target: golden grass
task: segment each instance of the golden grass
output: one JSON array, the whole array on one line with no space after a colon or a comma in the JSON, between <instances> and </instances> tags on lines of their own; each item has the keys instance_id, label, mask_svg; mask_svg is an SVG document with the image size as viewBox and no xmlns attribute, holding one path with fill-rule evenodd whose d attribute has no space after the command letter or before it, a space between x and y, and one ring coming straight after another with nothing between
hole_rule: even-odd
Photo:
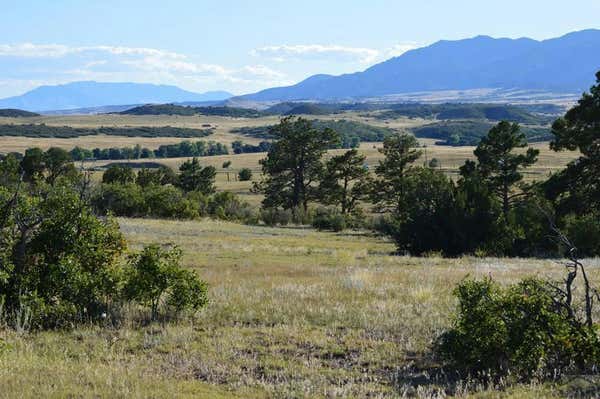
<instances>
[{"instance_id":1,"label":"golden grass","mask_svg":"<svg viewBox=\"0 0 600 399\"><path fill-rule=\"evenodd\" d=\"M191 322L141 327L130 322L121 328L79 327L72 331L53 331L21 335L0 328L0 398L25 397L163 398L174 397L230 398L354 397L390 398L407 396L442 397L444 387L428 378L423 370L432 365L429 355L432 341L448 324L455 305L451 288L467 275L481 277L490 275L506 284L530 275L561 277L564 270L552 260L411 258L392 255L394 244L364 233L323 233L301 228L267 228L207 220L183 222L141 219L118 219L133 249L151 242L179 244L185 251L184 265L195 270L210 284L210 305ZM165 125L195 127L208 123L217 125L216 135L209 137L226 143L239 138L229 132L232 127L275 123L277 118L243 119L192 117L139 117L107 115L91 117L40 117L35 122L86 127L121 125L154 126ZM181 141L176 138L127 138L95 136L76 139L42 139L0 138L0 151L16 150L31 146L96 147L140 144L150 147ZM217 188L237 192L256 206L261 197L248 193L252 183L236 181L237 170L248 166L260 179L259 161L265 154L245 154L201 158L203 164L218 167ZM455 393L460 397L552 398L565 396L565 387L550 385L521 385L501 391L476 386L459 386ZM473 147L436 147L431 140L422 140L427 146L423 161L438 157L445 172L454 175L465 159L472 158ZM546 143L539 143L540 160L526 177L533 180L564 166L577 154L550 152ZM360 149L373 167L381 157L380 144L362 144ZM157 161L176 168L186 159L161 159ZM397 129L422 121L400 120L391 122ZM225 160L233 161L228 174L221 166Z\"/></svg>"},{"instance_id":2,"label":"golden grass","mask_svg":"<svg viewBox=\"0 0 600 399\"><path fill-rule=\"evenodd\" d=\"M216 186L219 191L230 191L243 196L245 200L254 205L258 205L262 199L261 195L250 192L253 182L261 179L261 168L259 161L265 157L266 153L251 153L253 154L225 155L200 158L201 164L214 166L217 170ZM476 147L455 147L434 145L435 140L423 139L419 141L424 145L422 158L415 163L419 164L437 158L440 162L442 170L454 179L458 177L459 168L468 159L474 159L473 151ZM575 152L555 152L550 150L548 142L534 144L531 146L540 150L539 160L534 166L527 169L523 173L526 181L545 179L552 173L562 169L569 162L579 155ZM366 156L368 164L372 170L383 157L379 150L383 145L380 143L362 143L358 151ZM154 159L153 161L176 169L189 158L167 158L165 159ZM237 180L237 172L243 168L250 168L253 172L252 181L241 182ZM86 166L100 167L115 161L95 161ZM347 150L332 150L327 153L326 157L340 154ZM231 166L227 169L221 168L225 161L231 161Z\"/></svg>"},{"instance_id":3,"label":"golden grass","mask_svg":"<svg viewBox=\"0 0 600 399\"><path fill-rule=\"evenodd\" d=\"M341 234L323 233L301 228L272 228L206 220L186 222L136 219L118 219L133 249L152 242L178 244L184 249L184 265L198 272L210 285L210 305L191 322L143 327L128 325L119 329L81 328L68 332L44 332L21 336L5 331L0 334L0 397L196 397L217 398L234 396L280 398L307 397L315 398L352 397L394 398L409 394L421 397L440 397L443 387L427 378L422 370L432 364L428 357L432 341L449 323L455 304L451 288L467 275L474 277L492 276L503 283L510 283L529 275L561 277L563 268L552 260L411 258L392 255L393 243L359 232ZM564 397L563 387L521 385L499 392L475 386L459 387L457 395L475 390L474 397Z\"/></svg>"}]
</instances>

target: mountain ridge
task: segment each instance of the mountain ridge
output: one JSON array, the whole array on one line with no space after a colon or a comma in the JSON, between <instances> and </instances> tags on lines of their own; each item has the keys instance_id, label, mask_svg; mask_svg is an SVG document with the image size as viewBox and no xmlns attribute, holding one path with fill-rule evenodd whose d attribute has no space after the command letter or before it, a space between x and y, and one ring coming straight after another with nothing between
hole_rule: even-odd
<instances>
[{"instance_id":1,"label":"mountain ridge","mask_svg":"<svg viewBox=\"0 0 600 399\"><path fill-rule=\"evenodd\" d=\"M541 90L571 93L587 90L593 83L593 77L600 66L600 30L589 29L570 33L559 37L540 41L528 38L508 39L481 35L462 40L440 40L429 46L411 50L370 67L363 71L335 76L321 74L312 76L292 86L272 88L233 98L242 100L257 101L330 100L335 99L373 97L423 91L466 90L487 88Z\"/></svg>"},{"instance_id":2,"label":"mountain ridge","mask_svg":"<svg viewBox=\"0 0 600 399\"><path fill-rule=\"evenodd\" d=\"M176 86L168 85L160 85L145 83L80 81L57 85L44 85L18 96L0 99L0 108L13 108L37 112L57 110L64 110L136 104L182 102L195 102L222 101L232 97L232 94L224 91L212 91L204 93L196 93L184 90Z\"/></svg>"}]
</instances>

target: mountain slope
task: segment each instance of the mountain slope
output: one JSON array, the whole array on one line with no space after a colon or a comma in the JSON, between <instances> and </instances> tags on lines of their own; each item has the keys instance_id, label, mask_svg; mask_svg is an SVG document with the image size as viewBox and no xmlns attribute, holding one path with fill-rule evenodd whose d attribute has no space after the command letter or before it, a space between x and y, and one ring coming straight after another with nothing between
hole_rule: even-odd
<instances>
[{"instance_id":1,"label":"mountain slope","mask_svg":"<svg viewBox=\"0 0 600 399\"><path fill-rule=\"evenodd\" d=\"M525 38L519 39L495 39L487 36L455 41L440 41L430 46L410 51L360 72L338 76L315 75L293 86L268 89L254 94L238 97L250 101L284 101L310 99L318 100L380 96L421 91L464 90L486 88L541 90L572 93L578 93L589 88L593 82L594 73L600 68L600 30L586 30L565 35L559 38L540 41Z\"/></svg>"},{"instance_id":2,"label":"mountain slope","mask_svg":"<svg viewBox=\"0 0 600 399\"><path fill-rule=\"evenodd\" d=\"M200 94L183 90L175 86L133 83L116 83L94 82L76 82L54 86L41 86L20 96L12 97L0 100L0 108L16 108L31 111L43 111L95 107L111 105L180 102L189 101L217 101L224 100L232 96L230 93L219 91Z\"/></svg>"},{"instance_id":3,"label":"mountain slope","mask_svg":"<svg viewBox=\"0 0 600 399\"><path fill-rule=\"evenodd\" d=\"M39 114L22 110L18 109L0 109L0 117L6 117L17 118L24 117L22 118L40 116Z\"/></svg>"}]
</instances>

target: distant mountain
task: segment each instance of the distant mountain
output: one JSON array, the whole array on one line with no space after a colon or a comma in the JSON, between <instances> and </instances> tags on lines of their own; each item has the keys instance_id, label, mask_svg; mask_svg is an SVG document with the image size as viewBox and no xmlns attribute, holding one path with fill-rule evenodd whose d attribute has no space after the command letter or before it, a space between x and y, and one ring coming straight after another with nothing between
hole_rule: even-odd
<instances>
[{"instance_id":1,"label":"distant mountain","mask_svg":"<svg viewBox=\"0 0 600 399\"><path fill-rule=\"evenodd\" d=\"M17 117L15 118L24 117L31 117L40 116L39 114L18 109L0 109L0 117Z\"/></svg>"},{"instance_id":2,"label":"distant mountain","mask_svg":"<svg viewBox=\"0 0 600 399\"><path fill-rule=\"evenodd\" d=\"M117 113L149 104L129 104L127 105L110 105L86 108L80 108L64 110L55 110L39 111L46 115L90 115L112 113ZM221 105L228 100L220 100L218 101L203 101L197 102L198 101L189 102L175 103L173 104L184 106L202 106L204 107Z\"/></svg>"},{"instance_id":3,"label":"distant mountain","mask_svg":"<svg viewBox=\"0 0 600 399\"><path fill-rule=\"evenodd\" d=\"M88 108L117 105L157 103L217 101L225 100L231 97L230 93L222 91L207 92L202 94L186 91L175 86L134 83L111 83L87 81L89 82L76 82L54 86L41 86L20 96L12 97L0 100L0 108L16 108L31 111L65 110L83 108Z\"/></svg>"},{"instance_id":4,"label":"distant mountain","mask_svg":"<svg viewBox=\"0 0 600 399\"><path fill-rule=\"evenodd\" d=\"M465 90L489 88L545 91L564 93L580 93L593 85L595 72L600 69L600 30L586 30L568 34L559 38L540 41L525 38L517 39L497 39L486 36L479 36L469 39L454 41L440 41L430 46L406 52L402 55L373 66L364 71L340 76L315 75L293 86L267 89L254 94L237 97L231 100L261 101L323 100L387 96L396 94L432 91Z\"/></svg>"}]
</instances>

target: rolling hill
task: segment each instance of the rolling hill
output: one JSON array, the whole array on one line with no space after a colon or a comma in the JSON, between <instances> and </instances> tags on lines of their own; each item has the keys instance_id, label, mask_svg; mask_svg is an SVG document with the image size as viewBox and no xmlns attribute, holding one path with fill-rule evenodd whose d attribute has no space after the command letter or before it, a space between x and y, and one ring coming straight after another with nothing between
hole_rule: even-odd
<instances>
[{"instance_id":1,"label":"rolling hill","mask_svg":"<svg viewBox=\"0 0 600 399\"><path fill-rule=\"evenodd\" d=\"M174 104L147 104L122 111L118 114L127 115L180 115L185 116L196 115L219 116L238 118L253 118L266 115L259 111L252 109L223 106L202 106L198 107L190 106L185 106Z\"/></svg>"},{"instance_id":2,"label":"rolling hill","mask_svg":"<svg viewBox=\"0 0 600 399\"><path fill-rule=\"evenodd\" d=\"M325 75L315 75L293 86L274 88L235 98L248 101L288 101L306 99L322 100L389 96L393 94L451 90L467 90L487 88L531 90L565 93L580 93L592 85L595 72L600 69L600 30L586 30L568 34L562 37L541 41L525 38L518 39L494 38L487 36L479 36L465 40L449 41L443 40L429 46L409 51L399 56L373 66L361 72L337 76Z\"/></svg>"},{"instance_id":3,"label":"rolling hill","mask_svg":"<svg viewBox=\"0 0 600 399\"><path fill-rule=\"evenodd\" d=\"M39 116L39 114L27 111L25 111L18 109L0 109L0 117L11 117L15 118L24 117L32 117Z\"/></svg>"},{"instance_id":4,"label":"rolling hill","mask_svg":"<svg viewBox=\"0 0 600 399\"><path fill-rule=\"evenodd\" d=\"M134 83L112 83L87 81L89 82L76 82L53 86L41 86L22 95L0 100L0 108L16 108L24 110L37 112L44 111L99 107L111 105L186 102L220 101L232 97L230 93L220 91L201 93L195 93L183 90L175 86Z\"/></svg>"}]
</instances>

